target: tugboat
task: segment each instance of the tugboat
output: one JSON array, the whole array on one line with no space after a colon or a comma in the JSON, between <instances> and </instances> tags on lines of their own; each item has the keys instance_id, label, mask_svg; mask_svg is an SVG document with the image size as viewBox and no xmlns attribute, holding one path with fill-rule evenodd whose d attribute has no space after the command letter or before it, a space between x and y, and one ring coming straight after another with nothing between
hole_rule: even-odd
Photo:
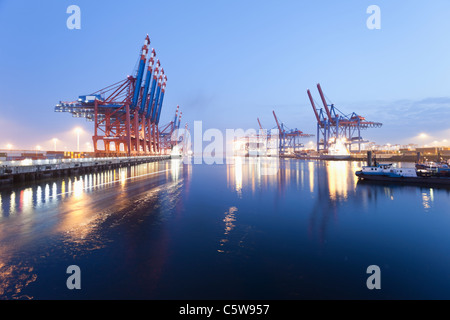
<instances>
[{"instance_id":1,"label":"tugboat","mask_svg":"<svg viewBox=\"0 0 450 320\"><path fill-rule=\"evenodd\" d=\"M361 170L355 172L356 176L361 180L374 181L395 182L432 185L445 185L450 187L450 177L437 173L422 169L416 170L416 168L395 168L392 163L386 164L378 164L376 163L372 166L363 166Z\"/></svg>"},{"instance_id":2,"label":"tugboat","mask_svg":"<svg viewBox=\"0 0 450 320\"><path fill-rule=\"evenodd\" d=\"M427 173L430 175L440 176L445 177L450 177L450 166L448 162L434 162L428 161L430 162L424 162L418 163L417 162L415 166L418 172L422 172Z\"/></svg>"},{"instance_id":3,"label":"tugboat","mask_svg":"<svg viewBox=\"0 0 450 320\"><path fill-rule=\"evenodd\" d=\"M398 168L394 167L392 163L387 164L375 164L375 166L363 166L361 170L356 172L357 177L366 178L380 180L376 178L388 178L417 177L416 168Z\"/></svg>"}]
</instances>

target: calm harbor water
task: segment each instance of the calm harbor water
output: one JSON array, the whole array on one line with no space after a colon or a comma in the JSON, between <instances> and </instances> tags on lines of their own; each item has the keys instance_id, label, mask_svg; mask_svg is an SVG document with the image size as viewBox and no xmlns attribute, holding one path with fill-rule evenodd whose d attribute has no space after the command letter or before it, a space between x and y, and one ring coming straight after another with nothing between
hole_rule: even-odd
<instances>
[{"instance_id":1,"label":"calm harbor water","mask_svg":"<svg viewBox=\"0 0 450 320\"><path fill-rule=\"evenodd\" d=\"M450 299L450 189L382 184L361 184L353 173L364 163L340 161L314 161L291 159L253 160L235 157L224 164L186 164L180 159L140 165L20 187L0 190L0 298L5 299ZM81 290L68 290L66 268L75 264L81 269ZM375 264L381 269L381 290L368 290L366 268Z\"/></svg>"}]
</instances>

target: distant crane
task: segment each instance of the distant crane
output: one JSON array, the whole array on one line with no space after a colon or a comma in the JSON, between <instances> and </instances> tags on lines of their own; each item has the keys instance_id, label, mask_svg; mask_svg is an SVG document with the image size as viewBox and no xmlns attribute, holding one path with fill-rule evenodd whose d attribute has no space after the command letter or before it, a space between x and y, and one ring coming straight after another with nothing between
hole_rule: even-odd
<instances>
[{"instance_id":1,"label":"distant crane","mask_svg":"<svg viewBox=\"0 0 450 320\"><path fill-rule=\"evenodd\" d=\"M290 129L285 126L284 123L280 123L274 111L273 110L273 115L278 129L279 137L279 154L282 155L289 153L295 153L305 146L300 142L300 138L310 137L314 135L304 133L296 128L294 129Z\"/></svg>"},{"instance_id":2,"label":"distant crane","mask_svg":"<svg viewBox=\"0 0 450 320\"><path fill-rule=\"evenodd\" d=\"M351 144L358 144L358 151L361 151L361 144L367 142L362 139L361 135L361 131L370 128L380 128L383 123L369 121L354 112L349 115L345 115L334 106L334 104L328 104L323 93L321 86L317 83L317 88L324 108L317 108L314 100L309 89L307 91L308 96L317 121L317 151L322 151L327 152L332 144L342 140L348 147L351 152Z\"/></svg>"},{"instance_id":3,"label":"distant crane","mask_svg":"<svg viewBox=\"0 0 450 320\"><path fill-rule=\"evenodd\" d=\"M261 131L264 130L258 117L257 119L259 126L259 127Z\"/></svg>"},{"instance_id":4,"label":"distant crane","mask_svg":"<svg viewBox=\"0 0 450 320\"><path fill-rule=\"evenodd\" d=\"M182 113L179 109L178 105L175 114L174 120L163 126L160 132L160 140L162 148L167 150L171 149L182 141L182 136L178 131L180 127L181 121Z\"/></svg>"},{"instance_id":5,"label":"distant crane","mask_svg":"<svg viewBox=\"0 0 450 320\"><path fill-rule=\"evenodd\" d=\"M304 133L296 128L297 129L290 129L281 122L280 123L276 114L273 110L273 115L276 123L276 127L269 129L264 129L258 117L257 120L260 129L260 133L257 138L262 141L263 140L265 141L265 145L269 146L269 145L273 146L274 141L269 140L276 140L277 145L276 146L279 155L284 155L297 152L304 146L300 140L301 138L310 137L314 135Z\"/></svg>"}]
</instances>

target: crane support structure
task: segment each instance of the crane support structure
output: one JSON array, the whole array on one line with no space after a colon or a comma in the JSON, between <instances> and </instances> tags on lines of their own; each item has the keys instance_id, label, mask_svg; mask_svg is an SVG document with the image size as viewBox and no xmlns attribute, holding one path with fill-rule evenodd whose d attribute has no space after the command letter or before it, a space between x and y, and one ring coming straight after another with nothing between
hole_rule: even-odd
<instances>
[{"instance_id":1,"label":"crane support structure","mask_svg":"<svg viewBox=\"0 0 450 320\"><path fill-rule=\"evenodd\" d=\"M314 112L315 117L317 121L317 151L328 152L330 147L339 141L345 145L349 151L352 151L352 144L358 144L358 151L361 151L361 143L366 143L361 136L361 131L370 128L380 128L383 123L369 121L354 112L349 115L345 115L332 104L328 104L320 84L317 84L317 88L323 105L323 108L318 109L309 89L307 90L307 94Z\"/></svg>"},{"instance_id":2,"label":"crane support structure","mask_svg":"<svg viewBox=\"0 0 450 320\"><path fill-rule=\"evenodd\" d=\"M294 129L290 129L281 122L279 120L274 110L272 113L275 120L276 126L270 129L264 129L259 118L256 118L260 129L259 134L256 135L257 140L267 146L267 148L272 150L276 150L276 154L280 156L284 156L290 154L292 155L300 151L304 146L301 142L301 139L313 136L313 135L304 133L296 128Z\"/></svg>"},{"instance_id":3,"label":"crane support structure","mask_svg":"<svg viewBox=\"0 0 450 320\"><path fill-rule=\"evenodd\" d=\"M96 156L134 156L164 154L170 151L160 143L160 134L158 125L162 110L164 95L166 90L167 78L158 59L155 64L156 52L153 48L147 62L150 40L148 34L140 51L138 67L133 76L127 76L127 78L88 95L82 95L75 101L58 103L55 107L55 112L69 112L74 117L84 118L88 121L94 122L94 128L93 143Z\"/></svg>"},{"instance_id":4,"label":"crane support structure","mask_svg":"<svg viewBox=\"0 0 450 320\"><path fill-rule=\"evenodd\" d=\"M279 154L282 155L290 154L294 154L304 147L300 140L300 138L310 137L314 135L304 133L296 128L294 129L290 129L285 126L284 123L280 123L274 111L273 110L273 115L276 123L279 135Z\"/></svg>"},{"instance_id":5,"label":"crane support structure","mask_svg":"<svg viewBox=\"0 0 450 320\"><path fill-rule=\"evenodd\" d=\"M183 133L178 131L180 127L182 113L179 109L178 105L175 114L174 120L167 124L162 127L159 135L160 139L161 147L167 150L171 150L177 145L181 145L183 140ZM187 123L186 126L187 128Z\"/></svg>"}]
</instances>

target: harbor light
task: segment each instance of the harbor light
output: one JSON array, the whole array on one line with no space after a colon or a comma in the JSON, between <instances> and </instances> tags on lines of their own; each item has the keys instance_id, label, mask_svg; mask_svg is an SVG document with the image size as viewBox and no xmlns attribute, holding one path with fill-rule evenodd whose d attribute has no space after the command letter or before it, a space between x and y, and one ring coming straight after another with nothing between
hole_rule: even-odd
<instances>
[{"instance_id":1,"label":"harbor light","mask_svg":"<svg viewBox=\"0 0 450 320\"><path fill-rule=\"evenodd\" d=\"M77 152L81 151L80 150L80 134L82 133L82 129L78 127L76 129L75 127L75 132L77 136Z\"/></svg>"}]
</instances>

